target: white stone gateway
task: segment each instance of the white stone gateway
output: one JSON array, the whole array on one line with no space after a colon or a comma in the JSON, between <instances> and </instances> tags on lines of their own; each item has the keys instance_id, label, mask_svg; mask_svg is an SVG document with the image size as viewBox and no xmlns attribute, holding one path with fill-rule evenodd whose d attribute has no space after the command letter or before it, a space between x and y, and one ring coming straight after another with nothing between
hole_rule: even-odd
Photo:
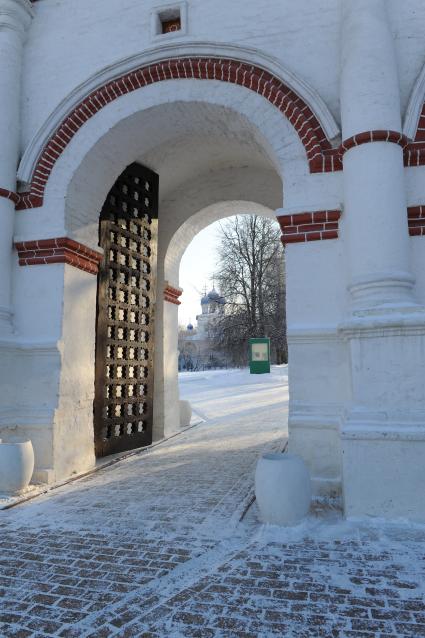
<instances>
[{"instance_id":1,"label":"white stone gateway","mask_svg":"<svg viewBox=\"0 0 425 638\"><path fill-rule=\"evenodd\" d=\"M0 432L16 422L19 435L34 442L36 481L53 482L93 467L96 452L120 451L178 431L177 345L178 270L181 255L193 236L209 223L234 211L277 215L286 247L287 313L290 368L289 450L303 458L310 470L314 495L343 495L345 515L425 520L425 247L425 75L422 42L425 23L425 4L420 0L405 3L380 0L269 0L262 2L210 2L142 3L131 0L91 0L90 7L67 0L0 0L0 267ZM140 178L134 166L151 171L149 180Z\"/></svg>"}]
</instances>

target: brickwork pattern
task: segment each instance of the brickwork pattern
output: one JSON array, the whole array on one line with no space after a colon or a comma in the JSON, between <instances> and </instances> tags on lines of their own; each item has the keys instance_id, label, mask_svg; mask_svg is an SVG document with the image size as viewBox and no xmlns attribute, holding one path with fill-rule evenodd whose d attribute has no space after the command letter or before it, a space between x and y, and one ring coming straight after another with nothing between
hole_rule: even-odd
<instances>
[{"instance_id":1,"label":"brickwork pattern","mask_svg":"<svg viewBox=\"0 0 425 638\"><path fill-rule=\"evenodd\" d=\"M407 147L408 141L406 136L399 132L390 130L373 130L359 133L343 141L339 149L340 156L352 148L365 144L373 142L390 142L399 145L403 148Z\"/></svg>"},{"instance_id":2,"label":"brickwork pattern","mask_svg":"<svg viewBox=\"0 0 425 638\"><path fill-rule=\"evenodd\" d=\"M189 382L185 396L209 421L165 443L18 508L0 512L0 636L20 638L144 638L200 638L339 637L400 638L425 636L424 578L425 527L345 527L336 512L321 526L318 517L326 515L319 509L304 528L288 530L261 526L252 496L253 474L258 454L267 449L282 450L282 416L285 412L286 377L262 382L252 378L237 385L226 377L219 392L209 389L203 380Z\"/></svg>"},{"instance_id":3,"label":"brickwork pattern","mask_svg":"<svg viewBox=\"0 0 425 638\"><path fill-rule=\"evenodd\" d=\"M16 193L7 189L1 188L0 189L0 197L2 197L11 200L15 205L15 206L19 203L20 199L19 195Z\"/></svg>"},{"instance_id":4,"label":"brickwork pattern","mask_svg":"<svg viewBox=\"0 0 425 638\"><path fill-rule=\"evenodd\" d=\"M416 569L410 570L400 532L398 554L390 552L366 536L361 540L318 541L311 538L289 543L275 540L267 543L251 542L241 551L222 557L223 563L185 587L185 577L201 555L214 554L215 541L201 542L192 536L170 537L170 541L131 534L113 539L98 533L54 532L19 530L19 539L3 524L2 531L0 634L6 638L16 636L39 638L47 636L135 637L196 636L257 638L263 636L397 638L425 636L425 610L423 589L420 585L424 572L422 564L425 557L423 538L417 545ZM167 582L174 570L182 579L182 586L171 597L166 592ZM163 584L165 596L151 584Z\"/></svg>"},{"instance_id":5,"label":"brickwork pattern","mask_svg":"<svg viewBox=\"0 0 425 638\"><path fill-rule=\"evenodd\" d=\"M65 118L43 150L39 158L33 174L30 191L18 194L19 199L17 210L42 206L47 181L56 162L68 144L81 127L94 115L105 106L121 96L153 83L170 79L182 79L217 80L240 85L261 95L277 108L291 122L298 134L306 152L311 172L324 172L342 169L337 147L333 149L319 122L307 104L278 78L258 67L230 59L200 58L178 58L168 60L138 69L112 81L94 91Z\"/></svg>"},{"instance_id":6,"label":"brickwork pattern","mask_svg":"<svg viewBox=\"0 0 425 638\"><path fill-rule=\"evenodd\" d=\"M317 541L309 539L294 543L270 542L265 549L260 545L252 545L234 556L211 575L201 580L169 601L162 607L160 616L153 617L148 631L157 636L169 635L210 637L233 636L255 638L259 636L345 638L349 636L360 638L425 636L425 617L424 600L418 584L423 573L420 568L414 574L408 573L403 562L365 537L364 542L353 540ZM131 625L123 635L132 636ZM149 624L149 614L144 621Z\"/></svg>"},{"instance_id":7,"label":"brickwork pattern","mask_svg":"<svg viewBox=\"0 0 425 638\"><path fill-rule=\"evenodd\" d=\"M408 208L408 224L409 232L410 236L418 236L425 235L425 205L419 205L417 206L413 206Z\"/></svg>"},{"instance_id":8,"label":"brickwork pattern","mask_svg":"<svg viewBox=\"0 0 425 638\"><path fill-rule=\"evenodd\" d=\"M176 288L169 285L167 285L164 289L164 300L174 304L176 305L180 305L181 303L178 298L182 295L182 289Z\"/></svg>"},{"instance_id":9,"label":"brickwork pattern","mask_svg":"<svg viewBox=\"0 0 425 638\"><path fill-rule=\"evenodd\" d=\"M349 149L362 144L379 141L391 142L400 145L403 149L403 156L404 166L409 167L420 166L425 164L425 103L418 123L418 126L414 140L410 140L403 134L397 131L385 130L375 130L362 132L343 141L339 149L339 153L341 156Z\"/></svg>"},{"instance_id":10,"label":"brickwork pattern","mask_svg":"<svg viewBox=\"0 0 425 638\"><path fill-rule=\"evenodd\" d=\"M152 83L168 79L190 78L219 80L238 84L258 93L279 109L295 128L304 146L312 173L338 171L342 169L342 156L349 149L362 144L379 141L384 141L398 144L404 149L404 165L408 167L425 165L425 104L423 106L414 140L408 140L406 136L397 131L385 130L375 130L361 132L343 141L338 149L332 147L320 124L308 105L288 87L276 77L260 68L233 60L228 60L209 58L179 58L168 60L136 70L117 79L94 91L67 116L43 150L35 168L29 192L16 193L0 187L0 196L12 200L18 210L37 207L43 204L44 190L53 167L65 148L84 123L110 102L123 95Z\"/></svg>"},{"instance_id":11,"label":"brickwork pattern","mask_svg":"<svg viewBox=\"0 0 425 638\"><path fill-rule=\"evenodd\" d=\"M2 533L0 565L1 576L0 593L2 601L0 616L0 636L79 635L71 628L84 620L90 624L96 625L97 612L102 611L129 593L144 587L151 580L165 575L201 551L208 549L207 544L200 546L194 542L188 550L186 539L173 537L171 544L167 546L160 540L146 536L141 539L134 533L113 538L100 533L51 531L46 535L43 531L34 532L19 530L19 539L15 539L5 525L0 528Z\"/></svg>"},{"instance_id":12,"label":"brickwork pattern","mask_svg":"<svg viewBox=\"0 0 425 638\"><path fill-rule=\"evenodd\" d=\"M339 220L341 216L341 211L337 210L327 210L323 211L307 212L296 213L289 215L278 216L277 219L280 225L282 232L281 240L283 244L297 243L329 239L337 239L339 235ZM409 206L407 211L409 236L421 236L425 235L425 205Z\"/></svg>"},{"instance_id":13,"label":"brickwork pattern","mask_svg":"<svg viewBox=\"0 0 425 638\"><path fill-rule=\"evenodd\" d=\"M285 244L331 239L338 239L338 234L339 220L341 216L341 211L337 210L323 210L325 211L306 212L280 216L277 217L279 223L282 231L281 241Z\"/></svg>"},{"instance_id":14,"label":"brickwork pattern","mask_svg":"<svg viewBox=\"0 0 425 638\"><path fill-rule=\"evenodd\" d=\"M84 245L66 237L20 242L15 244L19 259L19 266L42 265L56 263L65 263L74 267L92 274L97 274L102 255L101 253L93 250Z\"/></svg>"}]
</instances>

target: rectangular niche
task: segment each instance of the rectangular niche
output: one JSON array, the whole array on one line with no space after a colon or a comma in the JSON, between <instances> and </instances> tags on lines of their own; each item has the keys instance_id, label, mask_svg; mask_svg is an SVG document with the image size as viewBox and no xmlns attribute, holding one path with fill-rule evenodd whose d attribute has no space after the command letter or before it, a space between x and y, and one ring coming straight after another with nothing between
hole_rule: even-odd
<instances>
[{"instance_id":1,"label":"rectangular niche","mask_svg":"<svg viewBox=\"0 0 425 638\"><path fill-rule=\"evenodd\" d=\"M158 41L188 34L187 33L187 5L185 1L180 3L165 5L154 8L151 15L151 40Z\"/></svg>"}]
</instances>

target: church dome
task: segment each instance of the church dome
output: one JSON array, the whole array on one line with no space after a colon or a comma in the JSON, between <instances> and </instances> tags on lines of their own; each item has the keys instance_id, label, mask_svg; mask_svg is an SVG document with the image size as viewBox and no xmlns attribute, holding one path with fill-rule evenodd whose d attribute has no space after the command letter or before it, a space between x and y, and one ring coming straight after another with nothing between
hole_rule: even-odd
<instances>
[{"instance_id":1,"label":"church dome","mask_svg":"<svg viewBox=\"0 0 425 638\"><path fill-rule=\"evenodd\" d=\"M212 301L218 301L220 300L220 296L214 288L207 294L209 300Z\"/></svg>"},{"instance_id":2,"label":"church dome","mask_svg":"<svg viewBox=\"0 0 425 638\"><path fill-rule=\"evenodd\" d=\"M187 330L189 331L193 330L193 326L190 322L187 326Z\"/></svg>"},{"instance_id":3,"label":"church dome","mask_svg":"<svg viewBox=\"0 0 425 638\"><path fill-rule=\"evenodd\" d=\"M208 295L204 295L201 299L201 305L204 305L209 303L209 297Z\"/></svg>"}]
</instances>

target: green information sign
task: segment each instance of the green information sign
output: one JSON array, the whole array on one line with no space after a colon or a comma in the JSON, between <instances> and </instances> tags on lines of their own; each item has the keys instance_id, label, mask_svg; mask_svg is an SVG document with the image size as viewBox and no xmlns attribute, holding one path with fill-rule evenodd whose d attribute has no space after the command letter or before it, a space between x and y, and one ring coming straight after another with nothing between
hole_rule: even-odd
<instances>
[{"instance_id":1,"label":"green information sign","mask_svg":"<svg viewBox=\"0 0 425 638\"><path fill-rule=\"evenodd\" d=\"M249 341L249 351L250 373L255 374L270 373L270 338L251 338Z\"/></svg>"}]
</instances>

